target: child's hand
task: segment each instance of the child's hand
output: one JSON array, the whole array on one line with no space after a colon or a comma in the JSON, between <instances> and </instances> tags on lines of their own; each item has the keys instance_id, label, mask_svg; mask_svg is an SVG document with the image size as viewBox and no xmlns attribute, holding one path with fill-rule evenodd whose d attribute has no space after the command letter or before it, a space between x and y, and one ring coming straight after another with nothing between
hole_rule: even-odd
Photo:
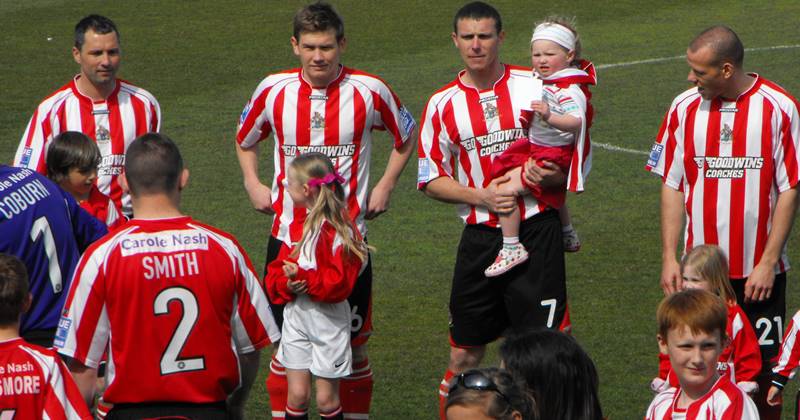
<instances>
[{"instance_id":1,"label":"child's hand","mask_svg":"<svg viewBox=\"0 0 800 420\"><path fill-rule=\"evenodd\" d=\"M306 280L297 280L297 281L289 279L287 282L287 286L291 292L297 295L305 294L308 288Z\"/></svg>"},{"instance_id":2,"label":"child's hand","mask_svg":"<svg viewBox=\"0 0 800 420\"><path fill-rule=\"evenodd\" d=\"M551 115L550 109L548 104L544 101L535 101L537 100L531 102L531 108L534 112L539 114L544 121L547 122Z\"/></svg>"},{"instance_id":3,"label":"child's hand","mask_svg":"<svg viewBox=\"0 0 800 420\"><path fill-rule=\"evenodd\" d=\"M768 391L767 400L768 405L773 406L782 405L783 401L782 400L782 389L778 388L779 387L772 385Z\"/></svg>"},{"instance_id":4,"label":"child's hand","mask_svg":"<svg viewBox=\"0 0 800 420\"><path fill-rule=\"evenodd\" d=\"M296 263L289 261L285 261L284 260L282 269L286 277L290 279L294 279L296 276L298 272L298 267Z\"/></svg>"}]
</instances>

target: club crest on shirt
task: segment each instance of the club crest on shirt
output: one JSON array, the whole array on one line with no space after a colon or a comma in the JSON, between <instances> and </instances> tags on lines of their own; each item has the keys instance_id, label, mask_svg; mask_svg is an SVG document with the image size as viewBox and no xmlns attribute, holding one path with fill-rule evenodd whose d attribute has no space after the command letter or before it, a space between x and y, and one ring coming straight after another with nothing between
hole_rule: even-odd
<instances>
[{"instance_id":1,"label":"club crest on shirt","mask_svg":"<svg viewBox=\"0 0 800 420\"><path fill-rule=\"evenodd\" d=\"M325 128L325 120L323 116L318 112L314 112L313 116L311 117L310 124L310 128L313 130L321 130Z\"/></svg>"},{"instance_id":2,"label":"club crest on shirt","mask_svg":"<svg viewBox=\"0 0 800 420\"><path fill-rule=\"evenodd\" d=\"M497 107L490 102L487 102L484 106L483 108L485 120L489 120L497 118L499 114Z\"/></svg>"},{"instance_id":3,"label":"club crest on shirt","mask_svg":"<svg viewBox=\"0 0 800 420\"><path fill-rule=\"evenodd\" d=\"M100 143L105 143L110 141L111 140L110 133L106 128L102 126L98 126L96 130L95 137L97 142Z\"/></svg>"},{"instance_id":4,"label":"club crest on shirt","mask_svg":"<svg viewBox=\"0 0 800 420\"><path fill-rule=\"evenodd\" d=\"M730 142L732 139L732 135L733 133L731 127L726 123L721 131L720 136L720 142L727 143L725 142Z\"/></svg>"}]
</instances>

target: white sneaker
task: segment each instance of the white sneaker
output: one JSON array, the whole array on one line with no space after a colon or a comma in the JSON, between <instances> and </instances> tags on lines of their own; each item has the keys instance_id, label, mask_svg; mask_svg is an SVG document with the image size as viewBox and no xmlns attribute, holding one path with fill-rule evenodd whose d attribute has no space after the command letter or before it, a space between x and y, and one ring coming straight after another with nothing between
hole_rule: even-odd
<instances>
[{"instance_id":1,"label":"white sneaker","mask_svg":"<svg viewBox=\"0 0 800 420\"><path fill-rule=\"evenodd\" d=\"M563 231L563 246L565 252L578 252L581 247L581 243L577 233L575 229L573 228Z\"/></svg>"},{"instance_id":2,"label":"white sneaker","mask_svg":"<svg viewBox=\"0 0 800 420\"><path fill-rule=\"evenodd\" d=\"M508 271L514 267L528 260L529 255L524 246L520 244L518 244L511 247L504 246L500 251L493 264L488 267L485 271L485 277L496 277Z\"/></svg>"}]
</instances>

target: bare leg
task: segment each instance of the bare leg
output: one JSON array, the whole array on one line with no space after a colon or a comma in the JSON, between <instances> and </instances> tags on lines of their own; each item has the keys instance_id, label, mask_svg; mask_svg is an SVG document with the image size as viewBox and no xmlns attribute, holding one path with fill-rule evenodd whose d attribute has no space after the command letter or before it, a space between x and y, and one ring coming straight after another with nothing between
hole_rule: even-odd
<instances>
[{"instance_id":1,"label":"bare leg","mask_svg":"<svg viewBox=\"0 0 800 420\"><path fill-rule=\"evenodd\" d=\"M503 236L503 246L494 262L485 270L484 274L488 277L493 277L498 276L506 272L527 260L529 256L523 245L520 244L519 238L520 216L518 207L514 206L511 212L504 214L498 214ZM515 168L507 173L510 179L506 182L499 185L498 190L499 194L519 196L528 190L523 186L520 176L521 168Z\"/></svg>"},{"instance_id":2,"label":"bare leg","mask_svg":"<svg viewBox=\"0 0 800 420\"><path fill-rule=\"evenodd\" d=\"M317 407L321 413L330 413L340 409L339 388L339 379L333 378L327 378L317 377L315 382L316 384L316 393Z\"/></svg>"},{"instance_id":3,"label":"bare leg","mask_svg":"<svg viewBox=\"0 0 800 420\"><path fill-rule=\"evenodd\" d=\"M515 206L511 213L502 214L498 214L501 226L502 233L504 238L515 237L519 237L519 228L520 222L519 209ZM523 186L520 176L522 169L518 167L506 173L511 179L504 183L499 185L499 193L504 194L509 194L520 195L528 190Z\"/></svg>"},{"instance_id":4,"label":"bare leg","mask_svg":"<svg viewBox=\"0 0 800 420\"><path fill-rule=\"evenodd\" d=\"M559 218L561 222L561 225L565 227L571 225L571 220L568 208L565 202L564 205L558 210L559 214Z\"/></svg>"},{"instance_id":5,"label":"bare leg","mask_svg":"<svg viewBox=\"0 0 800 420\"><path fill-rule=\"evenodd\" d=\"M311 373L307 370L302 370L290 369L286 368L286 374L288 385L287 405L292 408L306 410L308 407L310 398L311 378Z\"/></svg>"}]
</instances>

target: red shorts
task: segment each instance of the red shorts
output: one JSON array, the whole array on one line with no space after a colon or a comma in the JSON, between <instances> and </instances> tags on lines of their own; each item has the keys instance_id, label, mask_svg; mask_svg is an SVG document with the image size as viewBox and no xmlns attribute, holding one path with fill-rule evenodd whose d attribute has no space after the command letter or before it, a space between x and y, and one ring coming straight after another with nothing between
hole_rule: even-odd
<instances>
[{"instance_id":1,"label":"red shorts","mask_svg":"<svg viewBox=\"0 0 800 420\"><path fill-rule=\"evenodd\" d=\"M543 146L531 143L527 138L519 138L499 156L494 159L492 163L491 174L492 178L496 178L517 167L523 167L528 158L533 158L539 166L543 166L544 161L552 162L559 166L565 173L569 171L575 145L555 146ZM539 186L529 186L524 179L524 174L521 173L522 182L536 199L550 207L557 209L563 206L566 196L566 190L562 188L543 188Z\"/></svg>"}]
</instances>

